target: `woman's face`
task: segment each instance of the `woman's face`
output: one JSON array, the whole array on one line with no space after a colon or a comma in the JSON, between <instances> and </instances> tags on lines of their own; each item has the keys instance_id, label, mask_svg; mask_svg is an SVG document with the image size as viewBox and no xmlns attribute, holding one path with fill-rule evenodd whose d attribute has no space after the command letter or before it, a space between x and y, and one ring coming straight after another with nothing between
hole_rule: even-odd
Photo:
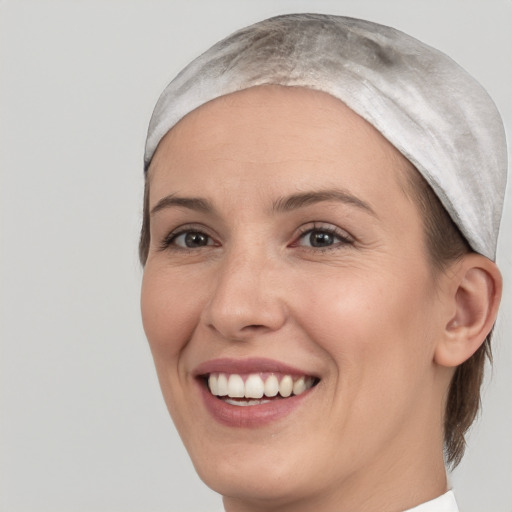
<instances>
[{"instance_id":1,"label":"woman's face","mask_svg":"<svg viewBox=\"0 0 512 512\"><path fill-rule=\"evenodd\" d=\"M422 222L415 205L404 192L405 173L413 171L408 163L378 132L339 101L323 93L304 89L267 86L242 91L213 101L192 112L170 131L160 144L150 170L151 242L143 279L142 296L143 321L167 406L200 476L229 503L263 500L267 505L292 502L319 503L343 493L345 501L362 490L381 497L388 483L410 472L419 475L442 449L442 396L448 381L441 379L432 355L440 332L443 301L427 260ZM209 377L214 392L230 396L214 396L207 385Z\"/></svg>"}]
</instances>

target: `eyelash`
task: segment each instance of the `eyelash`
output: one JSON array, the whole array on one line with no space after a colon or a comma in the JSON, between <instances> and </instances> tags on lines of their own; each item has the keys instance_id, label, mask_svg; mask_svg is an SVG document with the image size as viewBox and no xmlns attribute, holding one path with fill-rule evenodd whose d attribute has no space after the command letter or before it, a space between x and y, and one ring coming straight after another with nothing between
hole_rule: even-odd
<instances>
[{"instance_id":1,"label":"eyelash","mask_svg":"<svg viewBox=\"0 0 512 512\"><path fill-rule=\"evenodd\" d=\"M287 247L296 247L302 250L317 252L323 252L335 250L345 246L354 244L354 239L344 231L332 226L327 226L317 223L310 224L299 227L299 233L295 240ZM168 234L162 241L160 245L160 250L164 251L170 248L175 251L193 252L205 247L220 246L215 241L212 236L205 232L203 227L190 225L192 226L182 226L176 230ZM315 232L324 233L336 237L338 241L331 245L323 247L305 246L301 245L300 241ZM176 245L175 242L180 236L193 233L203 235L214 243L194 248L184 247Z\"/></svg>"},{"instance_id":2,"label":"eyelash","mask_svg":"<svg viewBox=\"0 0 512 512\"><path fill-rule=\"evenodd\" d=\"M190 252L197 251L197 248L191 248L178 246L174 242L182 235L193 233L205 236L214 243L202 247L209 247L213 246L218 245L214 240L212 236L205 232L204 228L200 226L188 225L186 226L181 226L177 229L168 234L162 241L160 245L160 250L165 251L163 250L171 249L175 251L179 251Z\"/></svg>"},{"instance_id":3,"label":"eyelash","mask_svg":"<svg viewBox=\"0 0 512 512\"><path fill-rule=\"evenodd\" d=\"M313 225L309 224L299 227L299 234L296 240L289 247L298 247L302 249L317 252L325 252L339 249L344 246L351 245L354 243L354 239L349 234L342 230L333 226L327 226L320 223L313 223ZM304 246L300 245L300 241L304 239L308 235L309 235L315 232L325 233L334 237L340 240L329 246L322 247Z\"/></svg>"}]
</instances>

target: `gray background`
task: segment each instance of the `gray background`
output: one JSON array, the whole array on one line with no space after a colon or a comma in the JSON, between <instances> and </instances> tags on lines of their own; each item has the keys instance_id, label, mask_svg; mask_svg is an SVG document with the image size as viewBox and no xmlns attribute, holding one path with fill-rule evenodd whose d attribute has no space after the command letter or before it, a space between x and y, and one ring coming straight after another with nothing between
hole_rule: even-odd
<instances>
[{"instance_id":1,"label":"gray background","mask_svg":"<svg viewBox=\"0 0 512 512\"><path fill-rule=\"evenodd\" d=\"M366 18L397 27L447 52L479 79L495 99L505 119L510 140L512 133L512 0L351 1L347 0L219 0L213 1L97 0L0 1L0 113L1 229L0 244L1 338L0 509L6 512L221 511L221 499L199 482L165 410L140 322L138 297L141 274L136 254L142 197L142 153L147 123L158 94L171 77L194 56L231 31L271 15L296 11L328 12ZM512 200L510 186L498 260L507 283L495 345L496 362L492 379L485 385L484 414L471 435L465 460L452 477L463 512L512 512L512 343Z\"/></svg>"}]
</instances>

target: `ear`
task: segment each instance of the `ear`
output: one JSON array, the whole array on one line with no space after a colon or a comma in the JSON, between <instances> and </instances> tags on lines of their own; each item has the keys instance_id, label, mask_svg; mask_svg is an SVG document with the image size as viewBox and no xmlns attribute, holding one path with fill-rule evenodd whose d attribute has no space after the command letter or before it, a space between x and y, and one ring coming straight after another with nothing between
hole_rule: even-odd
<instances>
[{"instance_id":1,"label":"ear","mask_svg":"<svg viewBox=\"0 0 512 512\"><path fill-rule=\"evenodd\" d=\"M450 367L458 366L471 357L482 344L492 328L496 319L502 291L502 278L496 264L482 255L471 253L455 264L446 275L449 283L445 291L448 295L448 305L443 332L436 346L433 360L440 365Z\"/></svg>"}]
</instances>

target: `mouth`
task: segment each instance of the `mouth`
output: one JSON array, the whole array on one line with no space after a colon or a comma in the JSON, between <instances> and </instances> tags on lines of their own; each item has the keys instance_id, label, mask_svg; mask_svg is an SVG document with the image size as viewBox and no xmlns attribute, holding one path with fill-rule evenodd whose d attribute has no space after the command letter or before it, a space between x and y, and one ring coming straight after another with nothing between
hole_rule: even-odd
<instances>
[{"instance_id":1,"label":"mouth","mask_svg":"<svg viewBox=\"0 0 512 512\"><path fill-rule=\"evenodd\" d=\"M265 404L295 396L300 395L315 386L320 381L316 377L305 375L297 375L277 373L256 373L244 374L219 372L201 376L210 393L214 396L228 404L235 406L253 406Z\"/></svg>"},{"instance_id":2,"label":"mouth","mask_svg":"<svg viewBox=\"0 0 512 512\"><path fill-rule=\"evenodd\" d=\"M201 364L194 372L206 409L216 421L231 427L259 427L287 416L302 404L310 396L321 379L304 371L273 360L255 358L246 360L218 359Z\"/></svg>"}]
</instances>

